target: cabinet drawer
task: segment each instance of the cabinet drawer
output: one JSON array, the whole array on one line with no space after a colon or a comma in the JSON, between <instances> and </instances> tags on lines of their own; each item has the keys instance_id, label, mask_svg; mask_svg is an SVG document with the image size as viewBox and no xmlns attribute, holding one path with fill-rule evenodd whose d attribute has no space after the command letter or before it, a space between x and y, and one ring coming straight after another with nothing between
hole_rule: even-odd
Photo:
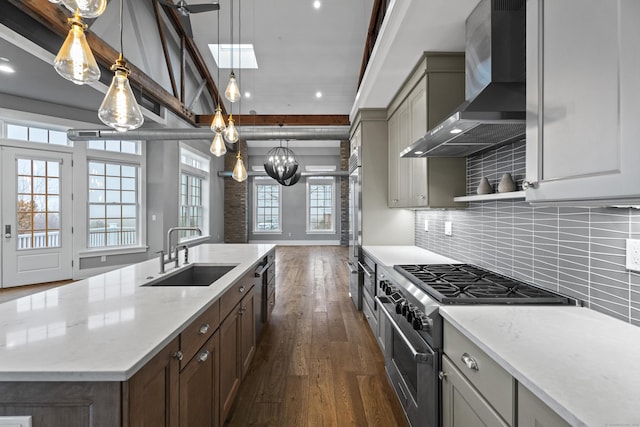
<instances>
[{"instance_id":1,"label":"cabinet drawer","mask_svg":"<svg viewBox=\"0 0 640 427\"><path fill-rule=\"evenodd\" d=\"M218 327L220 322L220 309L219 302L217 301L188 326L180 335L180 348L183 354L183 357L180 363L180 369L182 369L203 345L213 334Z\"/></svg>"},{"instance_id":2,"label":"cabinet drawer","mask_svg":"<svg viewBox=\"0 0 640 427\"><path fill-rule=\"evenodd\" d=\"M469 381L478 390L509 425L513 425L513 409L514 381L511 376L485 353L449 323L444 321L444 352Z\"/></svg>"},{"instance_id":3,"label":"cabinet drawer","mask_svg":"<svg viewBox=\"0 0 640 427\"><path fill-rule=\"evenodd\" d=\"M223 295L220 299L220 319L223 320L230 313L233 308L242 298L246 294L247 294L254 284L253 275L247 275L243 277L227 291Z\"/></svg>"}]
</instances>

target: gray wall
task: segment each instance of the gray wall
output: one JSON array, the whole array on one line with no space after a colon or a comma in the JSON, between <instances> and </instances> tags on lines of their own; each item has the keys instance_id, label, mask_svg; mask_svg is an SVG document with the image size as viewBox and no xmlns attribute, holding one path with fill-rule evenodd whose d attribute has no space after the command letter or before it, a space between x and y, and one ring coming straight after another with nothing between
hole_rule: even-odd
<instances>
[{"instance_id":1,"label":"gray wall","mask_svg":"<svg viewBox=\"0 0 640 427\"><path fill-rule=\"evenodd\" d=\"M335 216L335 233L315 234L308 234L306 230L306 178L302 177L295 185L288 187L282 187L282 234L260 234L253 233L254 222L253 213L254 206L253 183L253 177L250 177L248 206L249 218L249 241L273 241L277 242L296 241L308 241L311 245L315 241L332 241L339 245L340 239L341 225L340 217L341 213L340 204L340 178L336 177L335 186L335 201L336 205ZM295 149L296 157L303 168L307 165L336 165L336 170L340 170L340 153L339 148L316 151L308 150L307 153L316 153L304 155L305 150ZM264 155L250 152L249 161L249 167L263 165ZM317 154L322 152L331 154Z\"/></svg>"},{"instance_id":2,"label":"gray wall","mask_svg":"<svg viewBox=\"0 0 640 427\"><path fill-rule=\"evenodd\" d=\"M534 207L523 201L489 201L471 203L465 210L416 211L415 245L446 255L463 262L473 263L512 277L572 296L584 301L585 306L640 326L640 274L625 270L625 246L627 238L640 239L640 210L628 208ZM468 159L469 194L474 192L480 177L487 176L493 184L505 172L511 172L520 184L524 170L521 143ZM452 221L453 237L444 236L444 221ZM426 219L429 223L429 232L424 231ZM509 171L509 163L516 166Z\"/></svg>"}]
</instances>

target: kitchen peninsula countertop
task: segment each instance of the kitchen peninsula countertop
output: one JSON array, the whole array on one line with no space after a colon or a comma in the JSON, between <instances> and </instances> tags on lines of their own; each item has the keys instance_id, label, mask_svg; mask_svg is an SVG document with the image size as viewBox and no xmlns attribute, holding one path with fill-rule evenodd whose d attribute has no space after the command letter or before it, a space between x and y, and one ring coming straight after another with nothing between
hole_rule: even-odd
<instances>
[{"instance_id":1,"label":"kitchen peninsula countertop","mask_svg":"<svg viewBox=\"0 0 640 427\"><path fill-rule=\"evenodd\" d=\"M228 289L255 266L276 245L268 244L204 244L189 249L190 264L237 266L210 286L140 286L159 278L159 260L155 258L63 286L0 304L0 381L123 381L129 378L188 325L216 301ZM172 263L166 265L166 274L174 271Z\"/></svg>"},{"instance_id":2,"label":"kitchen peninsula countertop","mask_svg":"<svg viewBox=\"0 0 640 427\"><path fill-rule=\"evenodd\" d=\"M637 389L640 382L640 328L592 310L580 307L536 306L443 306L440 310L441 315L490 356L517 380L573 426L640 426L640 394Z\"/></svg>"},{"instance_id":3,"label":"kitchen peninsula countertop","mask_svg":"<svg viewBox=\"0 0 640 427\"><path fill-rule=\"evenodd\" d=\"M397 264L455 264L460 262L428 250L423 249L416 246L384 246L366 245L361 248L378 264L390 267Z\"/></svg>"}]
</instances>

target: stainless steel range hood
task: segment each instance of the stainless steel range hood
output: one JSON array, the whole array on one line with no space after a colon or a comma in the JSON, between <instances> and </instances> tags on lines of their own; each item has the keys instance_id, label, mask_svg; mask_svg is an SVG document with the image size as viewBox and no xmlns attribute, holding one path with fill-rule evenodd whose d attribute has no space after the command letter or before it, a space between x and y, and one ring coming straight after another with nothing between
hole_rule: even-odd
<instances>
[{"instance_id":1,"label":"stainless steel range hood","mask_svg":"<svg viewBox=\"0 0 640 427\"><path fill-rule=\"evenodd\" d=\"M441 123L428 131L424 136L400 153L400 157L463 157L496 146L524 138L525 132L525 105L526 101L525 84L526 73L525 42L525 0L482 0L466 20L466 43L465 50L466 72L466 101Z\"/></svg>"}]
</instances>

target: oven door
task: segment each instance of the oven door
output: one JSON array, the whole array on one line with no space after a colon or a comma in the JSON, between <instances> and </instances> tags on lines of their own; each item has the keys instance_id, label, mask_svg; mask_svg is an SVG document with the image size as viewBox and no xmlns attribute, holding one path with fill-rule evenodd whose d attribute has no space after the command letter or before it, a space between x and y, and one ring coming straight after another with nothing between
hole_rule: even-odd
<instances>
[{"instance_id":1,"label":"oven door","mask_svg":"<svg viewBox=\"0 0 640 427\"><path fill-rule=\"evenodd\" d=\"M410 422L414 426L439 427L439 383L437 379L439 368L439 356L409 324L402 316L396 314L394 304L386 297L376 297L380 314L380 327L385 329L384 334L386 342L384 346L386 371L391 382Z\"/></svg>"}]
</instances>

